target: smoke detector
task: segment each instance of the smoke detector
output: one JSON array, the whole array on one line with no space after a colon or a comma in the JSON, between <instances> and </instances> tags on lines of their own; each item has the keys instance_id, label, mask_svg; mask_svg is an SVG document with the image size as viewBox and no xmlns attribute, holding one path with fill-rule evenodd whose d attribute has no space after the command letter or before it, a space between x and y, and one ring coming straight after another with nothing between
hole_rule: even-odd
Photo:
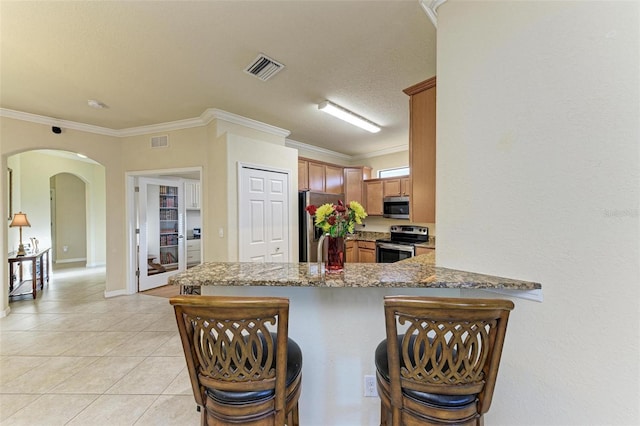
<instances>
[{"instance_id":1,"label":"smoke detector","mask_svg":"<svg viewBox=\"0 0 640 426\"><path fill-rule=\"evenodd\" d=\"M245 72L258 78L263 81L268 80L285 67L285 65L261 53L260 53L253 62L244 69L244 73Z\"/></svg>"},{"instance_id":2,"label":"smoke detector","mask_svg":"<svg viewBox=\"0 0 640 426\"><path fill-rule=\"evenodd\" d=\"M109 108L108 107L108 106L102 102L97 100L91 99L87 101L88 106L92 108L99 109Z\"/></svg>"}]
</instances>

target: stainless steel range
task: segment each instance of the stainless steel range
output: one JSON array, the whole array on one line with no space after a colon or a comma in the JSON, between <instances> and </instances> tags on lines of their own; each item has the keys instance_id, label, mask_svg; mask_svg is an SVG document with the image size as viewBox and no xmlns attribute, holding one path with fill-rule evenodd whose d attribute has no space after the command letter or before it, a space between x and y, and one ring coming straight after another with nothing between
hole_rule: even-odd
<instances>
[{"instance_id":1,"label":"stainless steel range","mask_svg":"<svg viewBox=\"0 0 640 426\"><path fill-rule=\"evenodd\" d=\"M376 240L376 263L391 263L415 256L415 244L428 242L429 238L429 232L428 227L412 225L394 225L390 227L391 239L382 239Z\"/></svg>"}]
</instances>

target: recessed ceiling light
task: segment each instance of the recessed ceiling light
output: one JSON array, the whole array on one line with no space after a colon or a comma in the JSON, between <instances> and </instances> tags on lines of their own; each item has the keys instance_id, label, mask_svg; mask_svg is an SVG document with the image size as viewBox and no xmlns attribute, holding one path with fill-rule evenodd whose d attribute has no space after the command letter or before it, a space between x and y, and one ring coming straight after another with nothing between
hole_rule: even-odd
<instances>
[{"instance_id":1,"label":"recessed ceiling light","mask_svg":"<svg viewBox=\"0 0 640 426\"><path fill-rule=\"evenodd\" d=\"M88 107L89 106L96 109L101 109L108 108L108 106L102 102L97 100L90 99L87 103L88 103Z\"/></svg>"},{"instance_id":2,"label":"recessed ceiling light","mask_svg":"<svg viewBox=\"0 0 640 426\"><path fill-rule=\"evenodd\" d=\"M373 133L377 133L381 130L380 126L344 108L329 101L326 100L318 104L318 109L351 124Z\"/></svg>"}]
</instances>

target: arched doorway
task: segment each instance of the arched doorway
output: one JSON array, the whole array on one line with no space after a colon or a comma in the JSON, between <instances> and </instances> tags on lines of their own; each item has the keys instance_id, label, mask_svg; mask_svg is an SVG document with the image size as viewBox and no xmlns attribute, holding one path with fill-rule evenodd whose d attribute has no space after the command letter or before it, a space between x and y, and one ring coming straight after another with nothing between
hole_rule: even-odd
<instances>
[{"instance_id":1,"label":"arched doorway","mask_svg":"<svg viewBox=\"0 0 640 426\"><path fill-rule=\"evenodd\" d=\"M60 150L32 150L15 154L7 157L7 165L12 169L13 197L12 203L16 212L20 210L28 214L31 227L24 229L24 239L29 242L29 237L38 238L40 247L50 247L54 261L54 265L66 262L80 262L82 266L93 267L106 265L106 182L104 166L90 159L80 157L74 153ZM17 243L17 233L8 230L8 247L10 252Z\"/></svg>"},{"instance_id":2,"label":"arched doorway","mask_svg":"<svg viewBox=\"0 0 640 426\"><path fill-rule=\"evenodd\" d=\"M86 185L84 181L72 173L63 172L50 177L51 244L52 258L55 265L87 266L87 214Z\"/></svg>"}]
</instances>

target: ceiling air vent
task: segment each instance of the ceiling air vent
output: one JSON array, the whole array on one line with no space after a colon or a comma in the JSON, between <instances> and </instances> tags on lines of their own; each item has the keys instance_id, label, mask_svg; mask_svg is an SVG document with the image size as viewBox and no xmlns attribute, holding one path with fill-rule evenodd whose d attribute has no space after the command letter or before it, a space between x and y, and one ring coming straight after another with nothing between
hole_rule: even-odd
<instances>
[{"instance_id":1,"label":"ceiling air vent","mask_svg":"<svg viewBox=\"0 0 640 426\"><path fill-rule=\"evenodd\" d=\"M266 81L285 67L284 65L270 58L263 54L259 54L257 58L247 67L245 68L245 72L254 76L258 78L263 81Z\"/></svg>"},{"instance_id":2,"label":"ceiling air vent","mask_svg":"<svg viewBox=\"0 0 640 426\"><path fill-rule=\"evenodd\" d=\"M168 147L168 138L167 134L162 136L155 136L151 138L151 148L164 148Z\"/></svg>"}]
</instances>

